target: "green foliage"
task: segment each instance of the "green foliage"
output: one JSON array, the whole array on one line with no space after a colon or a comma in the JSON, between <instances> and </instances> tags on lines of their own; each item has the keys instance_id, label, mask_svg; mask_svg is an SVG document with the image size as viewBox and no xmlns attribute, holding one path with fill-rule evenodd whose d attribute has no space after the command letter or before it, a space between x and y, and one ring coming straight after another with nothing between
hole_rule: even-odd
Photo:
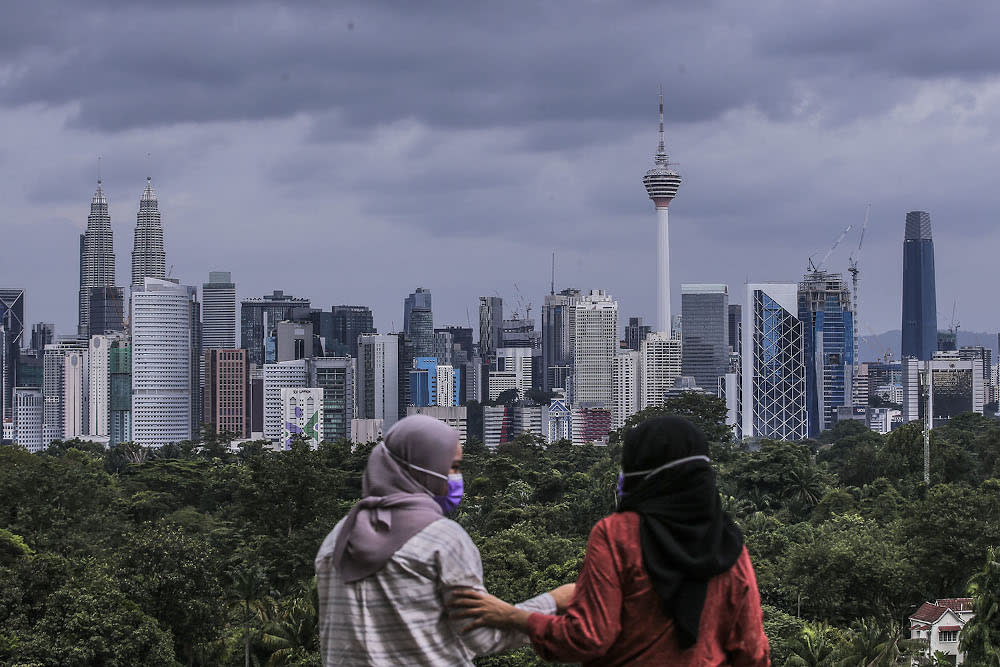
<instances>
[{"instance_id":1,"label":"green foliage","mask_svg":"<svg viewBox=\"0 0 1000 667\"><path fill-rule=\"evenodd\" d=\"M931 487L923 485L923 443L919 426L905 426L884 437L846 421L807 444L763 440L758 451L745 451L724 424L726 406L714 397L687 393L630 419L608 447L551 444L527 435L490 453L475 436L466 443L463 467L467 493L455 516L480 548L488 588L514 602L576 579L593 523L614 511L614 492L623 436L642 419L661 414L684 414L707 432L724 506L739 523L755 566L775 665L904 665L915 644L902 638L897 622L924 600L957 595L971 575L978 616L962 632L972 665L990 665L1000 639L996 609L1000 578L996 563L1000 529L1000 424L979 416L962 415L932 433ZM317 608L312 562L321 540L361 495L361 475L371 447L338 442L274 453L262 443L247 443L235 455L226 448L230 435L207 433L204 443L187 442L152 451L126 443L105 451L74 441L55 443L43 456L0 447L0 664L78 665L318 665ZM480 665L541 665L529 648L477 660ZM477 413L481 425L481 406L470 406L470 434Z\"/></svg>"},{"instance_id":2,"label":"green foliage","mask_svg":"<svg viewBox=\"0 0 1000 667\"><path fill-rule=\"evenodd\" d=\"M1000 667L1000 548L992 547L987 550L986 565L974 574L968 585L968 593L973 599L974 616L964 627L961 634L961 649L966 652L966 665L973 667Z\"/></svg>"}]
</instances>

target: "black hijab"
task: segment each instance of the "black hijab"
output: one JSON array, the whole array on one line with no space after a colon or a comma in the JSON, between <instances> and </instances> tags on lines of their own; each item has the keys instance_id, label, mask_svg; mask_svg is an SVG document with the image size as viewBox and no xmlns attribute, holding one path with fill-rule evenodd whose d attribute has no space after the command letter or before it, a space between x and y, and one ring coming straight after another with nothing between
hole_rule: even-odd
<instances>
[{"instance_id":1,"label":"black hijab","mask_svg":"<svg viewBox=\"0 0 1000 667\"><path fill-rule=\"evenodd\" d=\"M688 648L696 642L709 579L731 569L743 550L743 537L741 532L723 511L710 463L703 458L668 468L647 478L643 475L626 477L623 486L624 493L617 511L633 511L639 514L643 563L654 589L663 601L666 613L675 620L680 647ZM708 446L704 435L687 419L673 416L648 419L626 434L621 466L625 474L636 471L653 470L673 461L694 456L708 456Z\"/></svg>"}]
</instances>

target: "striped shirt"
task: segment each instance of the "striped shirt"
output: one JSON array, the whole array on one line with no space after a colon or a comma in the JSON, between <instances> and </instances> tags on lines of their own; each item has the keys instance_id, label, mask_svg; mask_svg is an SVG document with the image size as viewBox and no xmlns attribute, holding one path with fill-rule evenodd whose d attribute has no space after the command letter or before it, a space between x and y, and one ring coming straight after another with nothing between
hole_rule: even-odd
<instances>
[{"instance_id":1,"label":"striped shirt","mask_svg":"<svg viewBox=\"0 0 1000 667\"><path fill-rule=\"evenodd\" d=\"M474 657L528 645L528 637L519 631L480 628L461 635L461 630L470 620L451 621L445 605L453 588L472 588L484 592L482 565L478 549L461 526L450 519L440 519L430 524L405 543L379 571L359 581L345 584L333 565L332 553L343 522L339 522L323 542L315 562L320 602L319 619L323 665L471 665ZM517 605L522 609L547 614L556 613L556 603L550 594L545 593Z\"/></svg>"}]
</instances>

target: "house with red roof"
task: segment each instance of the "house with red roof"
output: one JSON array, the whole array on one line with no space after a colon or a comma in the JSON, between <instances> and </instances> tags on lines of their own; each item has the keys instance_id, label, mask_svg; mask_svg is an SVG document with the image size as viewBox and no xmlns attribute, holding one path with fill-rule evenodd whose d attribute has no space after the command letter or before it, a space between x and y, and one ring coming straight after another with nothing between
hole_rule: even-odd
<instances>
[{"instance_id":1,"label":"house with red roof","mask_svg":"<svg viewBox=\"0 0 1000 667\"><path fill-rule=\"evenodd\" d=\"M974 616L971 598L949 598L924 603L910 618L910 639L919 639L927 642L926 656L930 657L939 651L950 656L955 656L955 665L961 665L964 661L964 654L958 649L962 628Z\"/></svg>"}]
</instances>

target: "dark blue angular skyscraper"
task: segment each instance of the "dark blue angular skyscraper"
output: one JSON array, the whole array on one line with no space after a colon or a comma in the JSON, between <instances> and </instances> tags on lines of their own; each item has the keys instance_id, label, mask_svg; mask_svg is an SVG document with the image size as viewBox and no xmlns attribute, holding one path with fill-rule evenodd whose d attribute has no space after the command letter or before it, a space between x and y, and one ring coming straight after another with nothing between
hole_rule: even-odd
<instances>
[{"instance_id":1,"label":"dark blue angular skyscraper","mask_svg":"<svg viewBox=\"0 0 1000 667\"><path fill-rule=\"evenodd\" d=\"M907 212L903 253L903 287L901 357L915 357L922 360L930 360L937 347L937 328L934 253L929 213L922 211Z\"/></svg>"}]
</instances>

